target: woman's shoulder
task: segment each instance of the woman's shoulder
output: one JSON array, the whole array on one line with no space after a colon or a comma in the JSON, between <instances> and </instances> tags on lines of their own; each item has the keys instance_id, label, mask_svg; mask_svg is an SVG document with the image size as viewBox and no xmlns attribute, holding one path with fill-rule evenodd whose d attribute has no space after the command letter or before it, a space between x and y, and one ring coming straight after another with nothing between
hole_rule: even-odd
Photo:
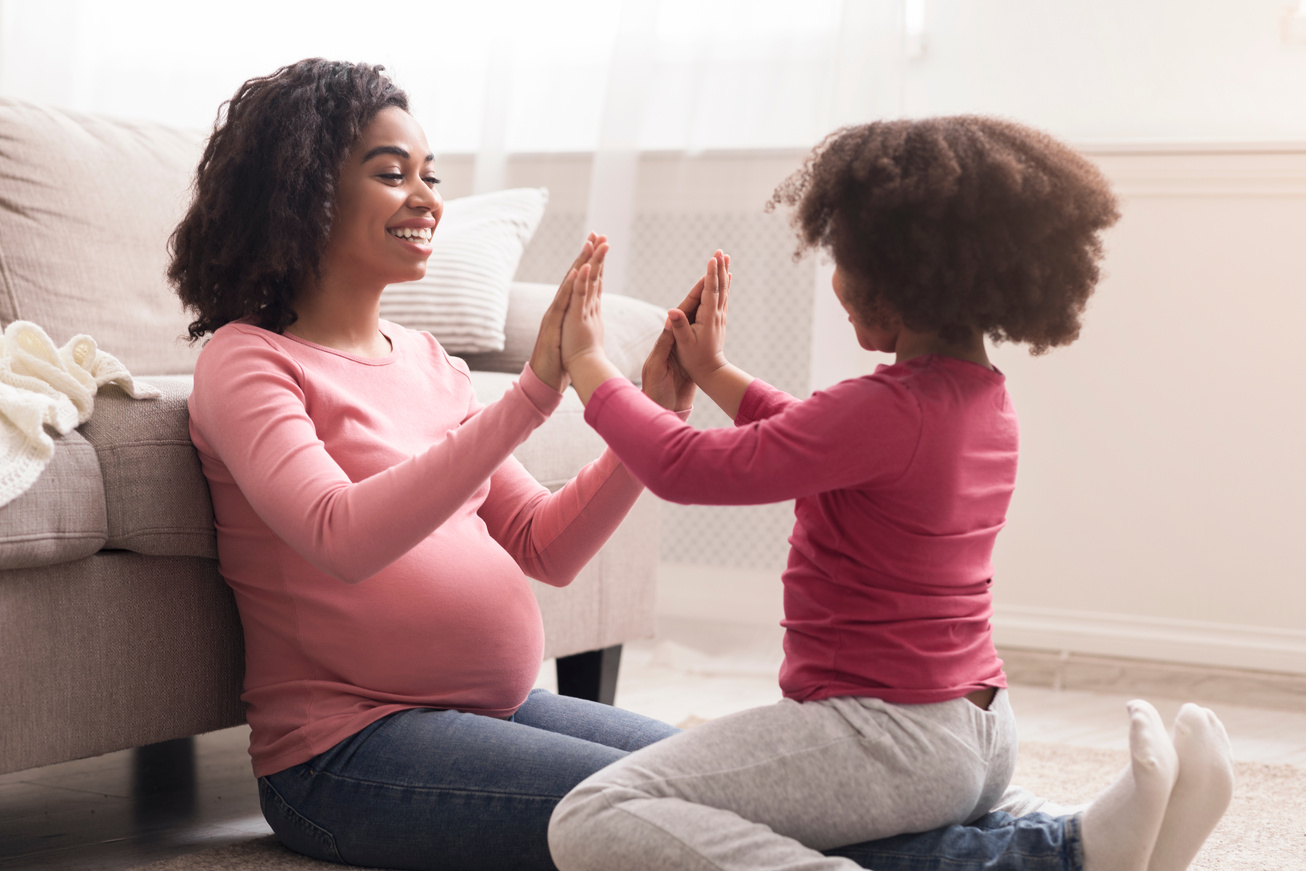
<instances>
[{"instance_id":1,"label":"woman's shoulder","mask_svg":"<svg viewBox=\"0 0 1306 871\"><path fill-rule=\"evenodd\" d=\"M231 322L217 329L202 347L196 364L195 377L197 385L219 373L230 376L242 370L265 368L297 368L290 350L281 336L244 320Z\"/></svg>"}]
</instances>

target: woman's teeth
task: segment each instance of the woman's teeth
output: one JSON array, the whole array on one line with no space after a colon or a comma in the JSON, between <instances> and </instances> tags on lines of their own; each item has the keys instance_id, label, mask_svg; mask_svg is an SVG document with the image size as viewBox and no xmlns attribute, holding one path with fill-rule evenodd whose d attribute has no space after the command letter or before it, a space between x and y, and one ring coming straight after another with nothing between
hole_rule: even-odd
<instances>
[{"instance_id":1,"label":"woman's teeth","mask_svg":"<svg viewBox=\"0 0 1306 871\"><path fill-rule=\"evenodd\" d=\"M426 227L422 228L411 228L401 227L388 229L389 233L403 239L426 242L430 242L433 234L433 228Z\"/></svg>"}]
</instances>

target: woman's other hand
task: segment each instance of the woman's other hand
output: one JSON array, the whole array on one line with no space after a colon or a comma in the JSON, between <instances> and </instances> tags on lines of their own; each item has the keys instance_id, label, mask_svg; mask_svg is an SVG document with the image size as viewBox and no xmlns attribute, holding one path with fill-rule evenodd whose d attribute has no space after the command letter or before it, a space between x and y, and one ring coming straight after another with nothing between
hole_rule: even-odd
<instances>
[{"instance_id":1,"label":"woman's other hand","mask_svg":"<svg viewBox=\"0 0 1306 871\"><path fill-rule=\"evenodd\" d=\"M729 256L718 249L709 261L704 275L681 304L668 312L667 327L675 338L675 352L681 366L701 387L703 379L728 365L724 352L724 339L731 275L729 271Z\"/></svg>"},{"instance_id":2,"label":"woman's other hand","mask_svg":"<svg viewBox=\"0 0 1306 871\"><path fill-rule=\"evenodd\" d=\"M691 409L697 386L677 357L674 336L669 329L663 329L643 366L641 379L643 392L661 406L678 412ZM677 307L692 323L700 303L704 281L701 279Z\"/></svg>"},{"instance_id":3,"label":"woman's other hand","mask_svg":"<svg viewBox=\"0 0 1306 871\"><path fill-rule=\"evenodd\" d=\"M564 277L555 296L545 314L530 359L530 365L535 374L542 381L560 392L565 390L570 381L562 364L561 353L561 342L563 319L572 295L574 283L580 267L591 260L597 247L606 244L606 237L591 233L585 242L579 255Z\"/></svg>"}]
</instances>

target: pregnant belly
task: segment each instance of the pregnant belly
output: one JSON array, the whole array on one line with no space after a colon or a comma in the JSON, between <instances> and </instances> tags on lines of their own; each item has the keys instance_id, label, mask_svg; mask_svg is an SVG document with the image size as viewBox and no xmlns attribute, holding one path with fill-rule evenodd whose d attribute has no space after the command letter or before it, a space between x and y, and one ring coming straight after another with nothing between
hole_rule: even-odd
<instances>
[{"instance_id":1,"label":"pregnant belly","mask_svg":"<svg viewBox=\"0 0 1306 871\"><path fill-rule=\"evenodd\" d=\"M347 589L345 596L318 602L303 615L321 628L309 634L318 641L305 647L305 653L323 667L328 677L375 694L380 698L464 709L510 707L521 702L536 679L543 651L543 633L539 609L528 581L507 553L483 532L484 540L434 535L381 573Z\"/></svg>"}]
</instances>

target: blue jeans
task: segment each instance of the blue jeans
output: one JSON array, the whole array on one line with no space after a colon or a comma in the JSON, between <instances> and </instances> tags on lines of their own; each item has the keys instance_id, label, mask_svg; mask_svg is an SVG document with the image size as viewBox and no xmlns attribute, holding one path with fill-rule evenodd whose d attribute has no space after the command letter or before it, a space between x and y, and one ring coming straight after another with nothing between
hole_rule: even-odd
<instances>
[{"instance_id":1,"label":"blue jeans","mask_svg":"<svg viewBox=\"0 0 1306 871\"><path fill-rule=\"evenodd\" d=\"M307 762L259 779L262 812L279 840L291 849L315 858L347 864L400 869L554 870L546 840L552 808L580 781L628 753L678 732L674 727L617 708L535 690L510 721L446 710L414 709L387 716ZM989 814L978 823L831 850L878 871L961 871L1079 871L1082 867L1076 818L1053 818L1035 814L1015 820L1004 814Z\"/></svg>"},{"instance_id":2,"label":"blue jeans","mask_svg":"<svg viewBox=\"0 0 1306 871\"><path fill-rule=\"evenodd\" d=\"M826 851L825 855L849 858L861 866L879 871L1080 871L1084 868L1079 815L1059 818L1036 812L1016 819L1005 812L992 812L971 824L950 826L919 834L907 834Z\"/></svg>"}]
</instances>

